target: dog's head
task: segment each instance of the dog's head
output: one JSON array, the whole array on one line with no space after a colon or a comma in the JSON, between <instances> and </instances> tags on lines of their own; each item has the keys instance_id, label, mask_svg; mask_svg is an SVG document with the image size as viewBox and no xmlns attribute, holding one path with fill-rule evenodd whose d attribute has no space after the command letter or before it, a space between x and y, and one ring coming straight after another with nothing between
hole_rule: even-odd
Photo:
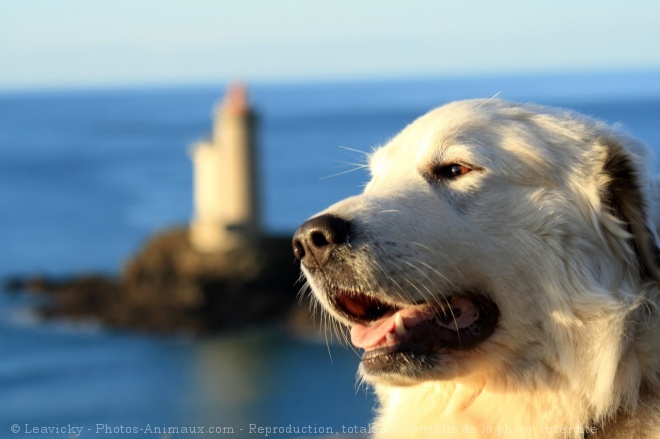
<instances>
[{"instance_id":1,"label":"dog's head","mask_svg":"<svg viewBox=\"0 0 660 439\"><path fill-rule=\"evenodd\" d=\"M364 350L360 369L365 379L377 384L408 385L430 380L458 380L473 377L523 377L527 373L570 376L571 381L593 379L599 383L583 384L594 399L611 390L619 357L626 347L627 318L639 303L641 285L660 279L655 232L648 219L649 192L643 146L601 124L565 111L496 100L454 102L423 115L368 158L372 178L362 194L341 201L304 223L297 231L292 245L315 296L333 317L350 328L352 344ZM598 370L599 378L589 376ZM597 343L602 338L612 342Z\"/></svg>"}]
</instances>

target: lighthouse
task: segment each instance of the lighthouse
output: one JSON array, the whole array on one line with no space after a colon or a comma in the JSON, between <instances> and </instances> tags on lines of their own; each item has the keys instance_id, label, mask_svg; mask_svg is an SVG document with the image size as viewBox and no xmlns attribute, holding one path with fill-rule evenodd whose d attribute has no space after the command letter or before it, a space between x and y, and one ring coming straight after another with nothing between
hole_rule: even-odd
<instances>
[{"instance_id":1,"label":"lighthouse","mask_svg":"<svg viewBox=\"0 0 660 439\"><path fill-rule=\"evenodd\" d=\"M198 251L208 253L216 253L233 249L256 241L260 235L260 220L255 137L255 114L250 108L245 86L239 84L229 85L224 99L216 108L212 135L210 140L200 142L193 146L192 155L194 175L193 181L194 191L194 215L190 229L190 241L193 248Z\"/></svg>"}]
</instances>

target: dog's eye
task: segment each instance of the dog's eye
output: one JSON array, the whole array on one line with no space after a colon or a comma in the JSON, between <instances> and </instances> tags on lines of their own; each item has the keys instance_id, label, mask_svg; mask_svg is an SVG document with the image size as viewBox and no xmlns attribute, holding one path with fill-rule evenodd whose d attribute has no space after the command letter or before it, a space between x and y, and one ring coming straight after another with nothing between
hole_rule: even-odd
<instances>
[{"instance_id":1,"label":"dog's eye","mask_svg":"<svg viewBox=\"0 0 660 439\"><path fill-rule=\"evenodd\" d=\"M432 169L432 173L435 178L438 179L452 180L462 176L472 171L470 167L462 164L456 163L441 165L437 166Z\"/></svg>"}]
</instances>

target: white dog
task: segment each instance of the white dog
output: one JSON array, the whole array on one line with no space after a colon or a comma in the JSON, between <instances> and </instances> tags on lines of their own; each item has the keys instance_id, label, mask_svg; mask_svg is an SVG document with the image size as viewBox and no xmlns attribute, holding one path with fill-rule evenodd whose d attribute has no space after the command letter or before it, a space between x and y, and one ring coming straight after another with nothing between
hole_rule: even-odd
<instances>
[{"instance_id":1,"label":"white dog","mask_svg":"<svg viewBox=\"0 0 660 439\"><path fill-rule=\"evenodd\" d=\"M371 428L377 438L432 437L627 438L660 437L660 319L658 311L660 268L657 234L653 223L654 187L648 175L646 150L636 141L596 121L562 110L495 100L476 100L451 103L422 116L368 158L372 177L362 194L339 202L303 224L294 237L293 248L316 298L335 319L349 327L352 344L364 350L360 367L362 378L375 387L380 405L376 422Z\"/></svg>"}]
</instances>

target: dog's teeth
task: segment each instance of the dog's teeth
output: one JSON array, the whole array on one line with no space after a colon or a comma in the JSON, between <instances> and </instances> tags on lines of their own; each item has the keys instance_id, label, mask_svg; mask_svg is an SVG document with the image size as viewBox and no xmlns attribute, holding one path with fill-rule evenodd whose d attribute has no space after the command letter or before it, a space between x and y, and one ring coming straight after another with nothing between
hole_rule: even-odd
<instances>
[{"instance_id":1,"label":"dog's teeth","mask_svg":"<svg viewBox=\"0 0 660 439\"><path fill-rule=\"evenodd\" d=\"M394 334L390 332L389 331L386 335L386 338L387 342L392 342L396 340L396 338Z\"/></svg>"},{"instance_id":2,"label":"dog's teeth","mask_svg":"<svg viewBox=\"0 0 660 439\"><path fill-rule=\"evenodd\" d=\"M395 318L395 330L397 334L401 336L406 334L406 328L405 328L402 316L398 313L396 313Z\"/></svg>"}]
</instances>

